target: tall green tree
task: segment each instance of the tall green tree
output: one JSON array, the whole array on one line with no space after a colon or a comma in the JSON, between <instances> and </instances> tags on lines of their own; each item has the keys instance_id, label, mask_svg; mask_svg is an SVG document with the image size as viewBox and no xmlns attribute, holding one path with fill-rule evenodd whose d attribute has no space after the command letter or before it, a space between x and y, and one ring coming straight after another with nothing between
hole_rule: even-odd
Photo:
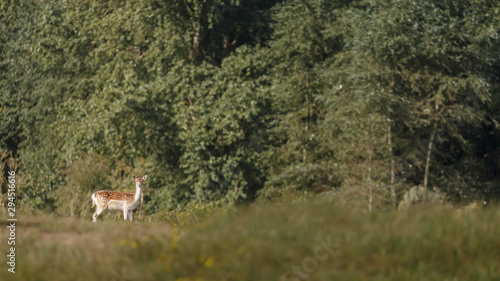
<instances>
[{"instance_id":1,"label":"tall green tree","mask_svg":"<svg viewBox=\"0 0 500 281\"><path fill-rule=\"evenodd\" d=\"M274 62L273 73L273 82L271 89L273 100L272 146L262 157L268 165L268 180L263 194L272 195L281 193L286 190L329 190L340 183L335 148L327 145L331 135L324 125L330 113L330 109L325 102L328 97L331 83L323 79L325 72L325 62L331 60L333 56L342 50L342 33L332 27L337 24L338 11L348 4L341 1L288 1L275 7L275 24L272 39L268 42Z\"/></svg>"},{"instance_id":2,"label":"tall green tree","mask_svg":"<svg viewBox=\"0 0 500 281\"><path fill-rule=\"evenodd\" d=\"M177 97L176 112L176 121L179 127L179 140L182 144L182 155L179 161L183 179L177 191L185 198L201 201L210 201L231 205L246 198L252 198L263 183L257 156L264 147L266 139L266 117L269 113L269 97L266 86L269 82L266 73L271 63L262 58L263 53L247 47L240 47L230 56L223 60L220 68L208 64L185 66L176 70L177 75L169 76L168 81Z\"/></svg>"},{"instance_id":3,"label":"tall green tree","mask_svg":"<svg viewBox=\"0 0 500 281\"><path fill-rule=\"evenodd\" d=\"M197 160L189 155L191 149L200 150L202 143L192 143L201 132L179 127L186 113L178 104L184 104L190 95L201 95L196 105L201 109L204 104L208 107L199 112L199 122L214 123L207 118L211 115L223 115L226 104L241 105L252 100L262 103L259 97L238 98L236 93L216 107L209 107L204 96L208 93L215 95L215 100L228 91L223 86L227 79L235 79L230 88L246 90L246 86L257 82L240 69L232 67L238 63L220 66L224 58L229 56L237 47L244 44L255 45L263 42L268 34L268 9L274 3L263 1L232 2L212 1L131 1L55 1L38 3L36 28L29 30L32 41L23 45L27 50L25 57L34 59L38 67L33 70L38 77L33 81L36 105L20 116L25 117L39 110L36 121L27 135L20 155L27 180L25 193L35 208L55 206L57 199L54 190L63 186L67 171L78 159L99 154L109 159L116 177L120 178L114 188L126 188L128 181L123 175L148 163L151 185L173 191L167 203L173 205L177 199L191 200L193 194L210 194L202 188L224 185L217 198L225 198L229 185L233 189L233 178L239 177L234 198L245 197L247 189L254 190L260 180L257 170L249 160L242 156L214 169L225 167L224 184L216 183L214 170L192 166ZM247 113L244 117L236 116L230 121L242 124L230 128L241 134L230 143L254 135L248 127L254 123L241 118L253 119ZM223 149L217 146L208 150L222 158L234 154L238 149L245 150L242 145L229 144ZM186 167L191 165L196 178L184 179ZM218 89L210 89L211 82L199 79L217 79ZM242 66L251 70L253 62L244 62ZM206 175L199 171L206 171L212 179L208 182ZM188 184L193 184L186 193L183 188ZM252 108L252 117L260 110ZM46 196L51 197L51 204L46 204L47 200ZM187 87L179 91L181 85Z\"/></svg>"},{"instance_id":4,"label":"tall green tree","mask_svg":"<svg viewBox=\"0 0 500 281\"><path fill-rule=\"evenodd\" d=\"M429 182L447 189L454 185L453 178L456 174L447 172L446 159L458 162L457 153L466 153L470 150L462 128L473 127L480 131L485 120L486 104L491 98L489 73L497 57L498 19L498 2L481 3L444 1L426 1L420 2L398 1L396 2L366 2L358 9L351 10L345 18L354 27L348 40L352 53L352 59L361 59L369 63L362 69L364 84L378 92L374 100L377 111L387 116L395 141L394 156L411 164L400 168L401 173L417 170L409 180L427 187Z\"/></svg>"},{"instance_id":5,"label":"tall green tree","mask_svg":"<svg viewBox=\"0 0 500 281\"><path fill-rule=\"evenodd\" d=\"M32 210L46 208L50 210L54 207L54 201L53 191L62 179L57 173L58 168L53 160L56 156L57 146L42 132L55 118L54 112L57 106L63 99L61 95L51 92L51 84L43 75L43 70L32 53L38 46L37 35L43 27L38 24L42 18L42 7L40 3L29 1L3 1L0 6L0 26L2 30L0 86L0 115L2 121L0 127L0 147L11 151L14 157L20 160L19 173L23 178L22 192L19 192L19 198L24 202L34 199L29 206Z\"/></svg>"}]
</instances>

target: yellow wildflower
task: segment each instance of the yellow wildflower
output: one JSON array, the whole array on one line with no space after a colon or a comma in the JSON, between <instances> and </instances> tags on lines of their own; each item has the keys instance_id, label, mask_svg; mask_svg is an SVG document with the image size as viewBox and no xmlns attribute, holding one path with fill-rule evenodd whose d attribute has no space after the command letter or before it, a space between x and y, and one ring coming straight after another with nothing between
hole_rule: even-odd
<instances>
[{"instance_id":1,"label":"yellow wildflower","mask_svg":"<svg viewBox=\"0 0 500 281\"><path fill-rule=\"evenodd\" d=\"M214 261L215 257L213 256L209 256L207 260L205 262L205 267L211 267L214 263Z\"/></svg>"},{"instance_id":2,"label":"yellow wildflower","mask_svg":"<svg viewBox=\"0 0 500 281\"><path fill-rule=\"evenodd\" d=\"M244 251L246 247L243 245L239 246L237 249L237 253L240 254L244 252L242 251Z\"/></svg>"}]
</instances>

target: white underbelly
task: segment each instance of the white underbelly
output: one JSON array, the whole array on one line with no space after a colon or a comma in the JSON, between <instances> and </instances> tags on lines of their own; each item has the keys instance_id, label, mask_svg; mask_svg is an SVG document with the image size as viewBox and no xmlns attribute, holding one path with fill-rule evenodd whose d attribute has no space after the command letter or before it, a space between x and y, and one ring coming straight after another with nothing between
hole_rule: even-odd
<instances>
[{"instance_id":1,"label":"white underbelly","mask_svg":"<svg viewBox=\"0 0 500 281\"><path fill-rule=\"evenodd\" d=\"M126 206L126 202L117 201L113 200L110 200L108 203L108 209L115 211L123 211L125 206Z\"/></svg>"}]
</instances>

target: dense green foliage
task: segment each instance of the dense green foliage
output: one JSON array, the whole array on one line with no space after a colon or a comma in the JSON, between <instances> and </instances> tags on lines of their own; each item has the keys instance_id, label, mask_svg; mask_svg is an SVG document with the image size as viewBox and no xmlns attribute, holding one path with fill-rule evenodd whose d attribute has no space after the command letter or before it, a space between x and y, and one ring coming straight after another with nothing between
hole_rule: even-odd
<instances>
[{"instance_id":1,"label":"dense green foliage","mask_svg":"<svg viewBox=\"0 0 500 281\"><path fill-rule=\"evenodd\" d=\"M107 188L132 190L131 174L149 174L144 207L148 214L182 206L189 202L208 202L229 206L258 198L271 198L289 193L330 191L374 208L393 205L409 187L418 185L441 190L454 200L497 197L500 193L500 94L500 1L391 1L293 0L285 1L162 0L93 1L57 0L49 1L7 0L0 3L0 150L12 152L19 165L19 202L26 211L43 210L75 215L85 214L85 208L79 205L94 190Z\"/></svg>"}]
</instances>

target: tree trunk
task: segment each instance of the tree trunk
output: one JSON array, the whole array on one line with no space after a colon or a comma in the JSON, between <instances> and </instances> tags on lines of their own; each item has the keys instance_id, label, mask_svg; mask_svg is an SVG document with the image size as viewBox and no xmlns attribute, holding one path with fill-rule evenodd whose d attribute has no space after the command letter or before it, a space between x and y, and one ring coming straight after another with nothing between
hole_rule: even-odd
<instances>
[{"instance_id":1,"label":"tree trunk","mask_svg":"<svg viewBox=\"0 0 500 281\"><path fill-rule=\"evenodd\" d=\"M203 59L204 51L205 38L204 38L208 25L208 17L207 13L209 8L209 6L213 5L213 1L208 1L203 3L199 9L199 13L196 13L195 8L186 3L186 8L192 22L192 26L194 31L191 47L189 51L189 56L192 61L196 64L200 64Z\"/></svg>"},{"instance_id":2,"label":"tree trunk","mask_svg":"<svg viewBox=\"0 0 500 281\"><path fill-rule=\"evenodd\" d=\"M306 117L305 128L305 132L306 138L310 138L309 137L309 133L311 113L311 109L309 93L309 75L310 74L306 73L306 84L305 82L306 90L305 100L307 110ZM306 140L303 147L303 164L307 163L307 139Z\"/></svg>"},{"instance_id":3,"label":"tree trunk","mask_svg":"<svg viewBox=\"0 0 500 281\"><path fill-rule=\"evenodd\" d=\"M140 202L139 211L138 218L142 219L143 217L143 202L144 192L141 192L141 198Z\"/></svg>"},{"instance_id":4,"label":"tree trunk","mask_svg":"<svg viewBox=\"0 0 500 281\"><path fill-rule=\"evenodd\" d=\"M198 63L201 61L201 57L200 36L201 31L199 30L202 28L198 28L195 32L191 49L189 53L189 55L192 61L196 63Z\"/></svg>"},{"instance_id":5,"label":"tree trunk","mask_svg":"<svg viewBox=\"0 0 500 281\"><path fill-rule=\"evenodd\" d=\"M395 181L395 162L393 154L392 143L392 132L391 125L389 122L388 129L388 144L390 156L390 188L391 196L393 203L394 206L397 207L396 197L395 186L394 187Z\"/></svg>"},{"instance_id":6,"label":"tree trunk","mask_svg":"<svg viewBox=\"0 0 500 281\"><path fill-rule=\"evenodd\" d=\"M434 140L437 129L437 116L439 113L439 105L436 101L435 105L434 120L433 129L432 129L427 151L425 169L423 186L425 191L426 192L428 186L429 170L430 164L433 145ZM426 194L425 192L424 195L424 199L426 199Z\"/></svg>"},{"instance_id":7,"label":"tree trunk","mask_svg":"<svg viewBox=\"0 0 500 281\"><path fill-rule=\"evenodd\" d=\"M309 104L309 98L307 94L306 93L306 98L307 114L306 118L305 127L304 133L306 137L308 136L309 128L309 107L308 102ZM307 139L303 144L303 150L302 148L303 158L303 163L306 164L307 162Z\"/></svg>"},{"instance_id":8,"label":"tree trunk","mask_svg":"<svg viewBox=\"0 0 500 281\"><path fill-rule=\"evenodd\" d=\"M389 119L388 122L388 142L390 157L390 187L391 195L394 207L397 208L397 205L395 188L394 183L395 185L395 162L393 153L392 142L392 132L391 121L393 121ZM391 56L392 62L391 66L390 95L392 96L394 93L394 89L395 81L394 76L395 68L394 53L394 49L391 49Z\"/></svg>"},{"instance_id":9,"label":"tree trunk","mask_svg":"<svg viewBox=\"0 0 500 281\"><path fill-rule=\"evenodd\" d=\"M424 178L423 187L424 187L426 191L428 186L429 170L430 164L432 151L433 145L434 140L437 128L437 121L435 121L433 127L430 138L426 157L425 168Z\"/></svg>"},{"instance_id":10,"label":"tree trunk","mask_svg":"<svg viewBox=\"0 0 500 281\"><path fill-rule=\"evenodd\" d=\"M369 191L369 204L368 208L370 212L372 211L373 197L373 192L371 180L372 164L372 158L373 150L370 148L368 152L368 173L367 180Z\"/></svg>"},{"instance_id":11,"label":"tree trunk","mask_svg":"<svg viewBox=\"0 0 500 281\"><path fill-rule=\"evenodd\" d=\"M423 186L424 188L424 200L426 199L428 183L429 174L429 170L430 164L433 145L433 144L437 130L437 116L439 113L439 105L436 101L435 105L434 120L433 129L432 129L427 151L425 169Z\"/></svg>"}]
</instances>

